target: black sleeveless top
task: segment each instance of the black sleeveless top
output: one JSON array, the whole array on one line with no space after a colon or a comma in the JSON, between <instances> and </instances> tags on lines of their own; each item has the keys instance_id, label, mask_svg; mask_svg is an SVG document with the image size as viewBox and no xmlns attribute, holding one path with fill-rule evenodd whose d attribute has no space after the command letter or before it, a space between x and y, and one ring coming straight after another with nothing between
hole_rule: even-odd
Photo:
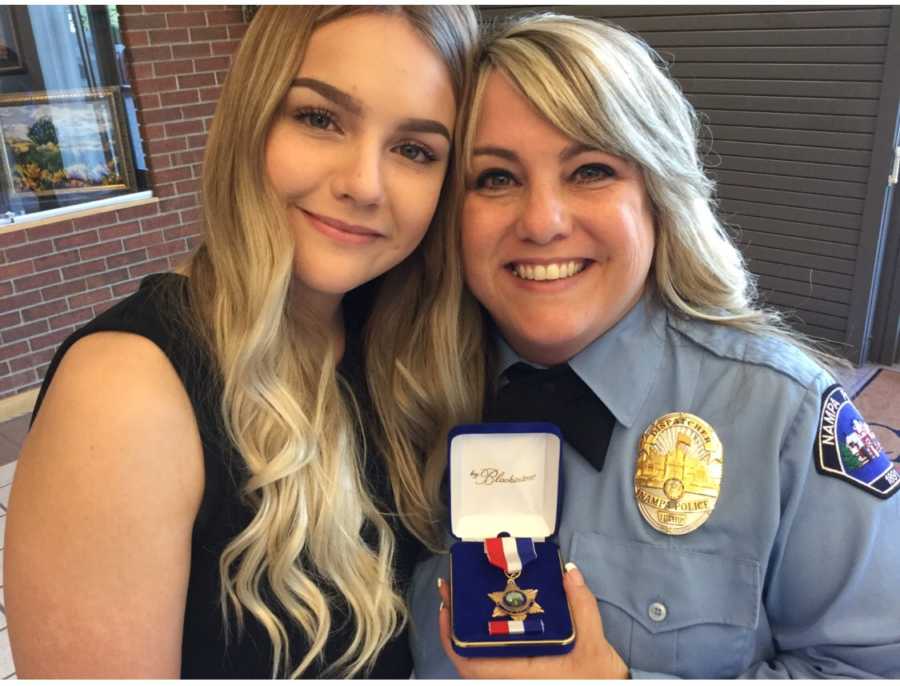
<instances>
[{"instance_id":1,"label":"black sleeveless top","mask_svg":"<svg viewBox=\"0 0 900 686\"><path fill-rule=\"evenodd\" d=\"M166 354L183 383L193 407L202 442L206 484L193 529L191 565L184 622L181 678L270 678L272 665L272 645L264 628L245 610L243 634L237 635L232 612L227 646L220 602L219 558L225 546L249 524L254 513L239 495L247 474L244 462L223 431L218 411L222 384L212 362L184 326L171 317L172 305L186 303L188 278L174 274L157 274L146 277L137 291L71 335L61 345L49 367L34 410L35 417L63 354L78 340L90 334L103 331L130 332L150 339ZM362 412L365 426L371 425L371 404L364 381L361 330L371 302L371 288L362 288L345 296L346 347L338 372L353 390ZM332 631L321 658L313 663L303 677L315 677L344 653L353 635L349 608L325 577L319 583L332 601ZM373 678L408 678L413 668L406 629L387 644L368 673ZM387 518L397 537L394 567L400 593L406 592L413 567L422 547L394 515ZM396 508L382 458L371 454L365 456L365 476L370 492L383 512L394 513ZM286 617L263 582L260 593L289 631L291 666L296 665L309 646L302 632ZM373 531L364 529L361 536L373 545ZM367 436L366 446L373 445Z\"/></svg>"}]
</instances>

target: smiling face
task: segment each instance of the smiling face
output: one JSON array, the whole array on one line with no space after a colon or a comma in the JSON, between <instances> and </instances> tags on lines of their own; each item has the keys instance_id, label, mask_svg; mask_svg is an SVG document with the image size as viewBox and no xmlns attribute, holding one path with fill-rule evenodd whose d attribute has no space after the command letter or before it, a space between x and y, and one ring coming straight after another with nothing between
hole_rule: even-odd
<instances>
[{"instance_id":1,"label":"smiling face","mask_svg":"<svg viewBox=\"0 0 900 686\"><path fill-rule=\"evenodd\" d=\"M267 176L286 209L295 244L294 275L302 296L310 305L326 312L334 308L348 291L384 273L407 257L421 241L435 211L447 166L456 107L451 79L444 62L402 16L371 13L348 17L323 25L312 34L301 66L270 131L265 151Z\"/></svg>"},{"instance_id":2,"label":"smiling face","mask_svg":"<svg viewBox=\"0 0 900 686\"><path fill-rule=\"evenodd\" d=\"M565 362L613 326L640 298L649 272L654 251L654 225L651 206L639 167L627 160L577 143L544 119L501 72L494 71L488 77L472 146L472 160L467 179L462 218L463 259L468 286L493 317L505 339L522 357L545 366Z\"/></svg>"}]
</instances>

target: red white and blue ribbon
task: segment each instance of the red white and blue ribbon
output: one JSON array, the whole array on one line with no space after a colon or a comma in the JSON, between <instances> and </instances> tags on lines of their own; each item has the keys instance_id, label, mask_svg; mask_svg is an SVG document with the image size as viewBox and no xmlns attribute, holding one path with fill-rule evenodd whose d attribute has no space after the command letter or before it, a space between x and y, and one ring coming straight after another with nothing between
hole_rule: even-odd
<instances>
[{"instance_id":1,"label":"red white and blue ribbon","mask_svg":"<svg viewBox=\"0 0 900 686\"><path fill-rule=\"evenodd\" d=\"M537 557L534 541L530 538L515 538L507 536L486 539L484 543L485 554L492 565L499 568L507 574L521 572L523 568Z\"/></svg>"},{"instance_id":2,"label":"red white and blue ribbon","mask_svg":"<svg viewBox=\"0 0 900 686\"><path fill-rule=\"evenodd\" d=\"M509 635L533 633L543 633L544 629L544 625L542 619L530 617L522 621L508 620L494 620L489 622L489 635Z\"/></svg>"}]
</instances>

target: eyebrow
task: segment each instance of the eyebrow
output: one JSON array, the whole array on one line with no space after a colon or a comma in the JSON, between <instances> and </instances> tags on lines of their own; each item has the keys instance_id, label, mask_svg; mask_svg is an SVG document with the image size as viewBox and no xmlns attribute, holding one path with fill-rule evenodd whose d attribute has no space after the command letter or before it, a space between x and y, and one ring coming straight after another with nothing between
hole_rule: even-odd
<instances>
[{"instance_id":1,"label":"eyebrow","mask_svg":"<svg viewBox=\"0 0 900 686\"><path fill-rule=\"evenodd\" d=\"M417 133L436 133L446 138L449 143L451 139L450 133L445 125L435 120L410 118L405 120L400 124L399 129L402 131Z\"/></svg>"},{"instance_id":2,"label":"eyebrow","mask_svg":"<svg viewBox=\"0 0 900 686\"><path fill-rule=\"evenodd\" d=\"M292 87L304 87L314 91L355 115L360 115L363 109L362 105L357 99L327 83L316 79L308 78L295 78L292 82Z\"/></svg>"},{"instance_id":3,"label":"eyebrow","mask_svg":"<svg viewBox=\"0 0 900 686\"><path fill-rule=\"evenodd\" d=\"M576 142L566 148L558 155L561 162L565 162L584 152L602 152L598 147L579 142Z\"/></svg>"},{"instance_id":4,"label":"eyebrow","mask_svg":"<svg viewBox=\"0 0 900 686\"><path fill-rule=\"evenodd\" d=\"M361 115L364 109L362 103L354 97L327 83L317 79L297 77L292 82L292 87L309 88L356 116ZM452 139L450 133L445 125L435 120L415 118L411 118L400 122L399 130L415 133L436 133L446 138L448 142Z\"/></svg>"},{"instance_id":5,"label":"eyebrow","mask_svg":"<svg viewBox=\"0 0 900 686\"><path fill-rule=\"evenodd\" d=\"M475 147L472 152L472 156L495 156L515 163L519 162L519 157L515 152L506 148L491 146ZM559 161L565 162L582 153L587 152L597 152L601 151L597 147L578 142L576 142L562 150L559 154Z\"/></svg>"},{"instance_id":6,"label":"eyebrow","mask_svg":"<svg viewBox=\"0 0 900 686\"><path fill-rule=\"evenodd\" d=\"M492 156L507 160L511 162L518 162L519 158L517 154L509 149L492 146L475 147L472 152L472 156Z\"/></svg>"}]
</instances>

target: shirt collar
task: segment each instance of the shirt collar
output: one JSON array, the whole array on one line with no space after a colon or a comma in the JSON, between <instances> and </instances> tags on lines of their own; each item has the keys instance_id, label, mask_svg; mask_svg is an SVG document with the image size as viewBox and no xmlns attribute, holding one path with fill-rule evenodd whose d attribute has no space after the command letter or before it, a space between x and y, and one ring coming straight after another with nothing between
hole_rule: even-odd
<instances>
[{"instance_id":1,"label":"shirt collar","mask_svg":"<svg viewBox=\"0 0 900 686\"><path fill-rule=\"evenodd\" d=\"M570 366L606 406L623 426L630 427L651 390L653 382L662 359L666 311L654 294L651 287L627 314L607 332L569 360ZM521 361L536 367L540 366L525 360L515 352L503 338L498 335L498 370L501 374L513 364Z\"/></svg>"}]
</instances>

